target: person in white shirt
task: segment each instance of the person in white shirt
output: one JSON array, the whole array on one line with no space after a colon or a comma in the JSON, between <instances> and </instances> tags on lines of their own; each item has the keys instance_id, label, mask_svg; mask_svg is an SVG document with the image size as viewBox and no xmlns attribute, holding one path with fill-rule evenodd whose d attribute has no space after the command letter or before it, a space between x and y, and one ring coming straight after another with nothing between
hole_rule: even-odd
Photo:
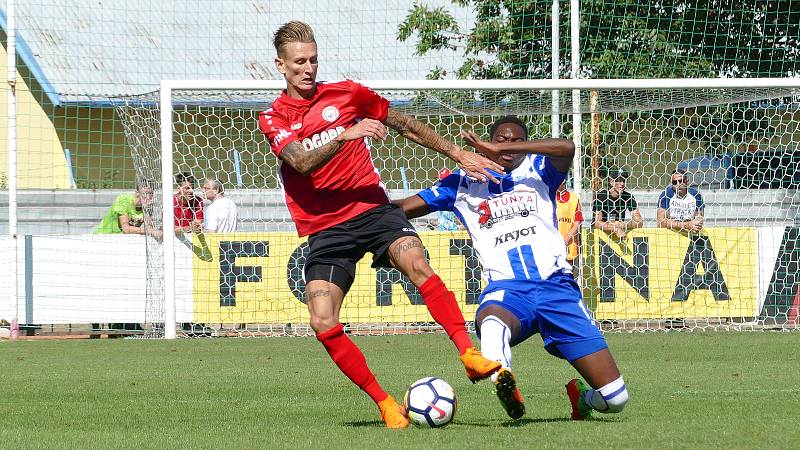
<instances>
[{"instance_id":1,"label":"person in white shirt","mask_svg":"<svg viewBox=\"0 0 800 450\"><path fill-rule=\"evenodd\" d=\"M671 177L671 184L660 195L658 200L657 219L659 227L684 232L698 233L703 229L704 209L705 205L702 196L695 187L690 187L687 172L682 169L676 169Z\"/></svg>"},{"instance_id":2,"label":"person in white shirt","mask_svg":"<svg viewBox=\"0 0 800 450\"><path fill-rule=\"evenodd\" d=\"M212 178L207 178L202 187L206 198L210 203L205 209L203 225L204 232L232 232L236 231L237 223L238 209L234 202L224 196L224 188L222 184L219 180Z\"/></svg>"},{"instance_id":3,"label":"person in white shirt","mask_svg":"<svg viewBox=\"0 0 800 450\"><path fill-rule=\"evenodd\" d=\"M671 300L675 302L686 302L693 290L710 290L716 301L726 301L730 299L730 294L708 236L704 231L704 223L705 203L698 189L689 185L689 177L684 169L676 169L671 176L671 182L659 196L657 214L658 227L671 230L689 237L690 242L680 275ZM669 328L685 328L685 321L680 318L667 318L664 325ZM703 271L698 274L698 267L703 267Z\"/></svg>"}]
</instances>

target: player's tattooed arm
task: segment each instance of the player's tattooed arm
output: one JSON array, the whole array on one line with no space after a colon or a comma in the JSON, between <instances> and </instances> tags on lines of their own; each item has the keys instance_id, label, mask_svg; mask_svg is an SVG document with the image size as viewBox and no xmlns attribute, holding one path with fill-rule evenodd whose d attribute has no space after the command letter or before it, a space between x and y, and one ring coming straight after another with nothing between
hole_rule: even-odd
<instances>
[{"instance_id":1,"label":"player's tattooed arm","mask_svg":"<svg viewBox=\"0 0 800 450\"><path fill-rule=\"evenodd\" d=\"M548 156L556 169L561 172L567 172L571 166L575 151L575 146L573 142L567 139L559 138L550 138L536 139L527 141L509 142L491 142L481 140L479 135L470 130L462 130L461 135L467 144L487 155L491 158L496 159L501 153L524 154L539 154Z\"/></svg>"},{"instance_id":2,"label":"player's tattooed arm","mask_svg":"<svg viewBox=\"0 0 800 450\"><path fill-rule=\"evenodd\" d=\"M383 124L395 130L402 136L416 143L445 155L454 161L472 177L483 181L490 180L499 182L487 169L491 169L497 172L503 172L502 166L476 153L464 151L461 147L447 140L425 124L409 116L396 112L390 108Z\"/></svg>"},{"instance_id":3,"label":"player's tattooed arm","mask_svg":"<svg viewBox=\"0 0 800 450\"><path fill-rule=\"evenodd\" d=\"M308 176L329 161L343 145L343 141L334 140L318 148L308 151L306 151L303 145L298 141L294 141L287 144L280 154L280 159L288 164L303 176Z\"/></svg>"},{"instance_id":4,"label":"player's tattooed arm","mask_svg":"<svg viewBox=\"0 0 800 450\"><path fill-rule=\"evenodd\" d=\"M308 176L331 160L336 153L341 149L345 142L367 137L382 140L386 138L386 127L379 121L372 119L365 119L349 128L328 143L316 149L306 150L300 142L294 141L286 145L280 155L281 160L286 162L303 176Z\"/></svg>"},{"instance_id":5,"label":"player's tattooed arm","mask_svg":"<svg viewBox=\"0 0 800 450\"><path fill-rule=\"evenodd\" d=\"M462 151L460 147L446 140L432 129L421 122L409 116L396 112L390 108L384 123L389 127L397 131L400 135L417 143L440 153L456 161L459 153Z\"/></svg>"}]
</instances>

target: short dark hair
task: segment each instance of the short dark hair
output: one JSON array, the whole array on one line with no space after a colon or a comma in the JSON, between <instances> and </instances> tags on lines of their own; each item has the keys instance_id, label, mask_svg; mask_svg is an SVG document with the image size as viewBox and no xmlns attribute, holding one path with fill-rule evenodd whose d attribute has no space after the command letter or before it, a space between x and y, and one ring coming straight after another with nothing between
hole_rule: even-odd
<instances>
[{"instance_id":1,"label":"short dark hair","mask_svg":"<svg viewBox=\"0 0 800 450\"><path fill-rule=\"evenodd\" d=\"M630 175L627 169L623 167L618 167L620 168L614 168L608 172L609 179L610 178L615 180L620 179L625 179L629 178Z\"/></svg>"},{"instance_id":2,"label":"short dark hair","mask_svg":"<svg viewBox=\"0 0 800 450\"><path fill-rule=\"evenodd\" d=\"M180 185L185 182L189 182L194 187L196 183L196 178L189 172L181 172L176 174L175 175L175 180L176 184Z\"/></svg>"},{"instance_id":3,"label":"short dark hair","mask_svg":"<svg viewBox=\"0 0 800 450\"><path fill-rule=\"evenodd\" d=\"M524 133L524 139L528 141L528 128L517 116L513 115L509 115L501 118L494 122L491 126L489 132L490 139L493 138L497 130L501 125L506 124L513 124L517 125L523 129Z\"/></svg>"},{"instance_id":4,"label":"short dark hair","mask_svg":"<svg viewBox=\"0 0 800 450\"><path fill-rule=\"evenodd\" d=\"M673 175L677 174L682 175L682 176L686 182L687 186L689 182L689 176L686 169L680 168L676 168L678 169L674 170Z\"/></svg>"}]
</instances>

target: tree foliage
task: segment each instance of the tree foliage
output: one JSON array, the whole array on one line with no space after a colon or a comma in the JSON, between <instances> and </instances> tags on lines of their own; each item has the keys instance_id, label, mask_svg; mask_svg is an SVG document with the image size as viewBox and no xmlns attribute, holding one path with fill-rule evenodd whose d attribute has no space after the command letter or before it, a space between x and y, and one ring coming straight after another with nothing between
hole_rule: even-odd
<instances>
[{"instance_id":1,"label":"tree foliage","mask_svg":"<svg viewBox=\"0 0 800 450\"><path fill-rule=\"evenodd\" d=\"M582 0L581 5L581 76L595 78L705 77L710 76L767 76L780 77L800 75L800 0L700 0L696 1ZM445 8L432 9L421 3L415 4L399 28L398 37L402 42L414 36L417 40L416 52L421 55L438 49L455 49L463 52L464 62L454 75L437 68L428 76L432 78L452 77L470 79L534 79L549 78L551 71L551 0L452 0L455 5L473 8L477 15L473 28L466 31L459 29L458 23ZM565 77L569 70L569 26L569 7L561 7L561 57L558 62L560 74Z\"/></svg>"}]
</instances>

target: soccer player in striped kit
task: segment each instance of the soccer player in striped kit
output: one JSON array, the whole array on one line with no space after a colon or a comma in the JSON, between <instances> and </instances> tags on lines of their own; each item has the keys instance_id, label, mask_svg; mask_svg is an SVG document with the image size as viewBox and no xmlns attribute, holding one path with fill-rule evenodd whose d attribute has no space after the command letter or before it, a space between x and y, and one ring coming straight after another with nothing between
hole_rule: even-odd
<instances>
[{"instance_id":1,"label":"soccer player in striped kit","mask_svg":"<svg viewBox=\"0 0 800 450\"><path fill-rule=\"evenodd\" d=\"M571 363L589 384L574 378L566 386L574 420L583 420L594 410L605 413L621 412L629 398L624 381L603 337L583 303L580 289L571 275L572 268L567 259L565 243L558 230L556 214L556 193L572 162L575 146L567 139L540 139L528 141L527 127L515 115L498 119L490 129L491 142L482 141L474 132L461 132L467 143L504 167L504 173L497 175L501 183L479 183L461 170L416 195L394 202L403 208L409 218L419 217L434 211L453 210L469 233L483 269L483 276L488 283L482 294L475 322L479 329L482 350L485 356L500 361L503 367L493 377L498 397L510 417L518 419L525 414L524 402L512 370L512 347L539 333L548 352Z\"/></svg>"},{"instance_id":2,"label":"soccer player in striped kit","mask_svg":"<svg viewBox=\"0 0 800 450\"><path fill-rule=\"evenodd\" d=\"M381 417L389 428L406 428L409 422L399 404L383 390L370 370L361 351L344 332L339 317L341 305L355 277L356 263L368 252L373 253L373 267L394 267L401 271L419 290L432 317L442 326L457 348L469 378L474 382L488 377L501 367L497 360L484 358L474 347L466 331L465 322L454 295L433 271L425 258L422 242L400 208L391 203L371 158L366 139L386 139L388 125L406 138L449 157L469 174L484 181L497 181L486 169L502 170L500 165L448 141L420 122L391 109L387 100L368 88L350 80L329 83L316 81L318 62L317 47L311 27L301 21L291 21L276 30L273 43L277 53L276 67L285 77L287 88L268 110L259 115L259 128L266 136L273 152L281 160L280 171L288 207L300 236L308 236L309 253L305 263L306 299L311 318L310 323L317 337L340 370L374 400L380 409Z\"/></svg>"}]
</instances>

